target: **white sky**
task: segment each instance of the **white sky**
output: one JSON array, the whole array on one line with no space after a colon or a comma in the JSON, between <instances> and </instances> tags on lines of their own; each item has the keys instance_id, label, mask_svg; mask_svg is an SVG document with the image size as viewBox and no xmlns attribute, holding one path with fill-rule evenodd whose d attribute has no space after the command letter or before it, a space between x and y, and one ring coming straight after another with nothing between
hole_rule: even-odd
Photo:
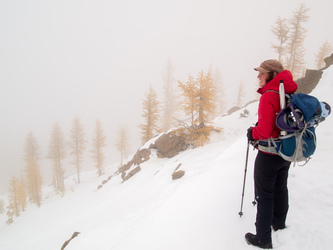
<instances>
[{"instance_id":1,"label":"white sky","mask_svg":"<svg viewBox=\"0 0 333 250\"><path fill-rule=\"evenodd\" d=\"M332 0L298 1L283 0L279 1L255 0L224 1L220 0L175 0L161 1L155 0L95 1L73 0L33 0L27 1L0 0L0 112L1 116L0 129L0 176L7 179L25 167L22 159L25 137L31 129L46 156L50 134L54 121L59 122L66 134L75 115L79 116L84 124L89 139L94 128L96 119L100 119L108 139L107 163L118 161L119 157L114 144L116 139L115 132L120 124L128 126L133 152L137 149L139 142L139 131L137 127L141 121L141 101L150 84L159 91L163 82L162 75L166 69L167 59L171 60L175 69L174 76L177 80L186 80L189 73L194 75L202 69L207 70L212 66L219 69L232 99L234 93L241 81L252 90L256 83L256 74L252 69L262 61L277 56L270 47L275 40L270 30L278 16L285 18L291 17L294 10L303 2L311 9L307 37L305 42L307 66L313 68L314 55L325 40L333 41L333 30L329 27L333 22L331 12L333 5ZM41 164L41 168L47 169L51 166Z\"/></svg>"}]
</instances>

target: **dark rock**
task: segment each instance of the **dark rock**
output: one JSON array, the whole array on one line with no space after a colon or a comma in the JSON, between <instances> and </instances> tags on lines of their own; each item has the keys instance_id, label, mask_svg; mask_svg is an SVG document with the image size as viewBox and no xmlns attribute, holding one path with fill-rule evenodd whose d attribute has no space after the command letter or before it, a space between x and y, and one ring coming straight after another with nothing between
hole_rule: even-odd
<instances>
[{"instance_id":1,"label":"dark rock","mask_svg":"<svg viewBox=\"0 0 333 250\"><path fill-rule=\"evenodd\" d=\"M171 158L178 154L178 153L187 149L187 145L184 140L180 137L171 133L167 133L169 134L164 134L159 137L155 142L155 146L157 150L157 156L161 158L168 157L166 158Z\"/></svg>"},{"instance_id":2,"label":"dark rock","mask_svg":"<svg viewBox=\"0 0 333 250\"><path fill-rule=\"evenodd\" d=\"M303 93L307 94L311 93L313 89L317 86L318 83L321 78L323 71L321 70L313 70L307 69L304 77L297 80L296 83L298 84L298 88L296 92L297 93Z\"/></svg>"},{"instance_id":3,"label":"dark rock","mask_svg":"<svg viewBox=\"0 0 333 250\"><path fill-rule=\"evenodd\" d=\"M185 171L181 170L179 170L175 172L172 174L172 179L174 180L179 179L183 177L185 173Z\"/></svg>"},{"instance_id":4,"label":"dark rock","mask_svg":"<svg viewBox=\"0 0 333 250\"><path fill-rule=\"evenodd\" d=\"M65 248L69 243L71 240L78 236L79 233L80 235L80 232L74 232L72 236L69 240L65 241L66 242L62 245L61 250L65 249Z\"/></svg>"},{"instance_id":5,"label":"dark rock","mask_svg":"<svg viewBox=\"0 0 333 250\"><path fill-rule=\"evenodd\" d=\"M140 171L141 171L141 167L139 166L135 168L126 175L123 177L123 174L122 177L125 182L127 180L136 174Z\"/></svg>"}]
</instances>

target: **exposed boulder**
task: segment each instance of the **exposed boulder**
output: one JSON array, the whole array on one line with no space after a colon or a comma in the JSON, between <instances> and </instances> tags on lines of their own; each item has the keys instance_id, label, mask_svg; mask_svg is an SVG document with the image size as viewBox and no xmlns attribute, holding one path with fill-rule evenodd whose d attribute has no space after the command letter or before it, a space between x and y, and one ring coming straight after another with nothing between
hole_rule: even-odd
<instances>
[{"instance_id":1,"label":"exposed boulder","mask_svg":"<svg viewBox=\"0 0 333 250\"><path fill-rule=\"evenodd\" d=\"M297 93L303 93L308 94L312 92L312 91L317 85L322 75L323 71L321 70L313 70L307 69L304 77L297 80L296 83L298 84L298 88L296 92Z\"/></svg>"},{"instance_id":2,"label":"exposed boulder","mask_svg":"<svg viewBox=\"0 0 333 250\"><path fill-rule=\"evenodd\" d=\"M132 167L132 165L138 165L150 159L151 150L149 148L145 148L145 149L138 150L137 152L131 160L126 164L121 167L118 171L121 173L125 172L126 171Z\"/></svg>"},{"instance_id":3,"label":"exposed boulder","mask_svg":"<svg viewBox=\"0 0 333 250\"><path fill-rule=\"evenodd\" d=\"M138 165L150 159L151 150L148 148L144 148L146 149L139 150L135 155L133 158L133 163L137 165Z\"/></svg>"},{"instance_id":4,"label":"exposed boulder","mask_svg":"<svg viewBox=\"0 0 333 250\"><path fill-rule=\"evenodd\" d=\"M326 69L327 68L333 64L333 54L332 52L331 56L325 58L324 60L326 64L326 65L322 70Z\"/></svg>"},{"instance_id":5,"label":"exposed boulder","mask_svg":"<svg viewBox=\"0 0 333 250\"><path fill-rule=\"evenodd\" d=\"M69 242L80 234L80 232L74 232L70 239L66 241L64 241L66 242L62 245L61 250L65 249L65 248L69 243Z\"/></svg>"},{"instance_id":6,"label":"exposed boulder","mask_svg":"<svg viewBox=\"0 0 333 250\"><path fill-rule=\"evenodd\" d=\"M315 70L307 69L304 77L297 80L296 83L298 84L298 88L296 92L297 93L303 93L307 94L311 93L313 89L317 86L318 83L321 78L323 72L322 70L326 69L332 65L333 63L333 54L332 52L331 56L325 58L324 60L326 64L327 65L323 68L319 70Z\"/></svg>"},{"instance_id":7,"label":"exposed boulder","mask_svg":"<svg viewBox=\"0 0 333 250\"><path fill-rule=\"evenodd\" d=\"M146 161L150 159L151 151L156 150L158 157L162 158L166 157L170 158L176 155L180 152L186 150L188 146L182 138L176 135L175 136L172 132L167 134L163 134L153 143L147 148L142 149L138 150L131 160L126 164L119 168L118 172L121 173L121 178L125 181L130 178L134 175L141 170L139 165ZM126 174L126 171L130 169L134 165L138 166L130 172Z\"/></svg>"},{"instance_id":8,"label":"exposed boulder","mask_svg":"<svg viewBox=\"0 0 333 250\"><path fill-rule=\"evenodd\" d=\"M141 171L141 167L139 166L138 166L132 170L126 175L126 174L124 171L122 174L122 176L121 176L124 181L128 180L130 178L136 174L140 171Z\"/></svg>"},{"instance_id":9,"label":"exposed boulder","mask_svg":"<svg viewBox=\"0 0 333 250\"><path fill-rule=\"evenodd\" d=\"M227 114L230 115L235 112L239 110L240 109L242 109L240 107L236 106L233 107L227 111Z\"/></svg>"},{"instance_id":10,"label":"exposed boulder","mask_svg":"<svg viewBox=\"0 0 333 250\"><path fill-rule=\"evenodd\" d=\"M174 180L179 179L183 177L185 173L185 171L181 170L179 170L175 172L172 174L172 179Z\"/></svg>"},{"instance_id":11,"label":"exposed boulder","mask_svg":"<svg viewBox=\"0 0 333 250\"><path fill-rule=\"evenodd\" d=\"M178 153L187 149L187 145L183 139L178 136L171 133L167 133L169 134L164 134L159 137L152 146L153 147L157 149L157 156L160 158L165 158L163 157L171 158L178 154Z\"/></svg>"},{"instance_id":12,"label":"exposed boulder","mask_svg":"<svg viewBox=\"0 0 333 250\"><path fill-rule=\"evenodd\" d=\"M174 180L179 179L183 177L185 173L186 172L182 170L178 170L179 168L182 164L180 163L174 171L172 175L172 180Z\"/></svg>"}]
</instances>

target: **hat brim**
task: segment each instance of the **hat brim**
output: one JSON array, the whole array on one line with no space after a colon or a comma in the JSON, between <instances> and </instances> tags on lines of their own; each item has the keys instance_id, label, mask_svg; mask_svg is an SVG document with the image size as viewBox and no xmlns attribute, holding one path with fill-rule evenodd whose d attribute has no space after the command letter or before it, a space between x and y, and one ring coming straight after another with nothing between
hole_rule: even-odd
<instances>
[{"instance_id":1,"label":"hat brim","mask_svg":"<svg viewBox=\"0 0 333 250\"><path fill-rule=\"evenodd\" d=\"M270 71L267 70L261 67L257 67L255 68L254 69L254 70L259 71L261 73L265 73L266 74L270 72Z\"/></svg>"}]
</instances>

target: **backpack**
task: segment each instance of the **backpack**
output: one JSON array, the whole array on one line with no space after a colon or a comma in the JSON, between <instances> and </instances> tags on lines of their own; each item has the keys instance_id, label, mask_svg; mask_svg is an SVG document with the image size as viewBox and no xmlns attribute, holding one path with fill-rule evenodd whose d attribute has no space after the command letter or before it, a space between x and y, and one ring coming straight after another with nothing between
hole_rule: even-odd
<instances>
[{"instance_id":1,"label":"backpack","mask_svg":"<svg viewBox=\"0 0 333 250\"><path fill-rule=\"evenodd\" d=\"M274 145L278 155L279 155L284 159L291 162L303 162L307 163L316 150L317 140L315 130L319 123L325 120L325 119L331 112L331 107L327 103L319 101L316 97L302 93L292 94L284 94L284 88L281 92L281 83L283 86L283 82L281 80L280 87L280 99L286 98L286 107L282 108L276 118L276 124L279 129L281 129L281 134L278 141Z\"/></svg>"}]
</instances>

